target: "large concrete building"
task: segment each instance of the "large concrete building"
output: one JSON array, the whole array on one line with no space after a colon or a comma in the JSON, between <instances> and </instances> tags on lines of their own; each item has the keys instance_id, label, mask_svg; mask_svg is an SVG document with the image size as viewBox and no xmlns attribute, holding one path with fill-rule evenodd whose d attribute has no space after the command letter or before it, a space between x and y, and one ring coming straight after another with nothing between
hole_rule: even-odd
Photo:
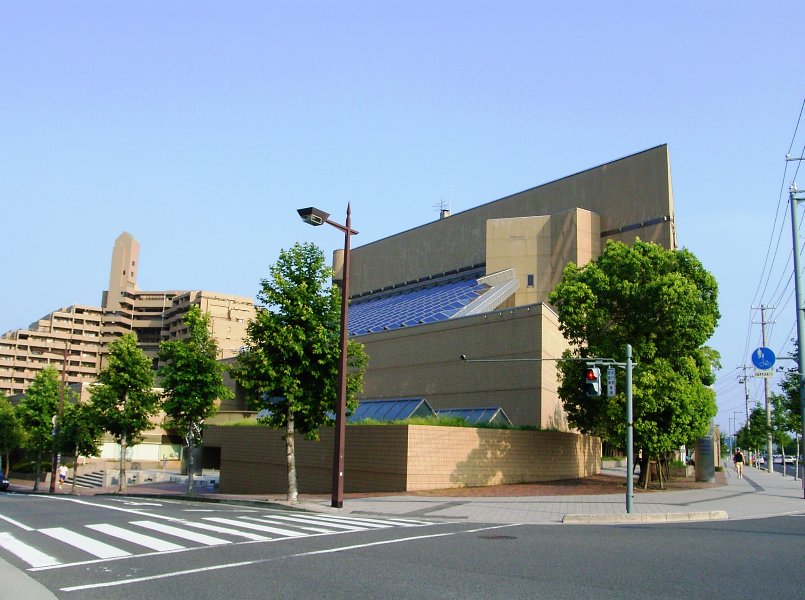
<instances>
[{"instance_id":1,"label":"large concrete building","mask_svg":"<svg viewBox=\"0 0 805 600\"><path fill-rule=\"evenodd\" d=\"M514 424L566 429L567 425L558 395L555 361L568 346L559 330L557 315L546 301L568 262L583 265L598 257L609 239L631 243L637 238L671 249L676 248L673 199L667 146L663 145L449 216L445 213L440 220L352 249L349 333L365 345L369 358L363 397L370 399L425 397L434 409L487 407L502 407Z\"/></svg>"},{"instance_id":2,"label":"large concrete building","mask_svg":"<svg viewBox=\"0 0 805 600\"><path fill-rule=\"evenodd\" d=\"M197 305L211 316L211 329L223 359L236 355L246 334L246 324L255 312L253 300L247 297L196 290L140 291L137 286L139 243L126 231L114 241L108 289L102 293L102 307L76 305L56 310L31 324L27 329L14 330L0 336L0 391L10 396L24 393L39 371L50 365L65 374L68 384L88 383L94 381L103 366L109 342L128 332L136 333L139 345L152 360L156 369L159 343L164 340L182 339L187 333L183 318L190 306Z\"/></svg>"}]
</instances>

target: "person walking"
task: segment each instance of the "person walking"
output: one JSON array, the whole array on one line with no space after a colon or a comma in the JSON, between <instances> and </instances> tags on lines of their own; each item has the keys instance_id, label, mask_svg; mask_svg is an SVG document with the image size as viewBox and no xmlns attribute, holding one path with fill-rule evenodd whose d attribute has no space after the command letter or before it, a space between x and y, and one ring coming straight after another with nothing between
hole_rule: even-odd
<instances>
[{"instance_id":1,"label":"person walking","mask_svg":"<svg viewBox=\"0 0 805 600\"><path fill-rule=\"evenodd\" d=\"M65 464L61 464L58 470L59 484L59 489L61 490L65 481L68 473L68 468Z\"/></svg>"},{"instance_id":2,"label":"person walking","mask_svg":"<svg viewBox=\"0 0 805 600\"><path fill-rule=\"evenodd\" d=\"M743 478L743 471L744 457L740 449L738 449L735 454L733 458L733 462L734 462L738 478Z\"/></svg>"}]
</instances>

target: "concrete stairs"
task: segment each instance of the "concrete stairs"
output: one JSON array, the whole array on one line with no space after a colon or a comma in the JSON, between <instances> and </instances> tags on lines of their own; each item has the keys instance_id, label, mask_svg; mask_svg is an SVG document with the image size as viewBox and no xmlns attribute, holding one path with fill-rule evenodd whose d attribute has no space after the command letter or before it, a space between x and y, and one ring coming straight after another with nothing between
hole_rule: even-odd
<instances>
[{"instance_id":1,"label":"concrete stairs","mask_svg":"<svg viewBox=\"0 0 805 600\"><path fill-rule=\"evenodd\" d=\"M97 488L104 487L105 476L103 471L97 471L95 472L88 472L75 477L76 487L89 488ZM68 478L67 483L72 485L72 479Z\"/></svg>"}]
</instances>

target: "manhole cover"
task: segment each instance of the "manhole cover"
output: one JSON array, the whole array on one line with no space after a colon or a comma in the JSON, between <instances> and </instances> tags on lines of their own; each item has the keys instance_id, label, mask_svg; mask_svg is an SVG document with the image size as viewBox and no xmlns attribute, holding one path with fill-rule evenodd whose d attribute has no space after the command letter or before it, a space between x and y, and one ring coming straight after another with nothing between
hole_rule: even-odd
<instances>
[{"instance_id":1,"label":"manhole cover","mask_svg":"<svg viewBox=\"0 0 805 600\"><path fill-rule=\"evenodd\" d=\"M517 539L516 536L504 535L488 535L484 536L479 536L480 539L499 540L510 540Z\"/></svg>"}]
</instances>

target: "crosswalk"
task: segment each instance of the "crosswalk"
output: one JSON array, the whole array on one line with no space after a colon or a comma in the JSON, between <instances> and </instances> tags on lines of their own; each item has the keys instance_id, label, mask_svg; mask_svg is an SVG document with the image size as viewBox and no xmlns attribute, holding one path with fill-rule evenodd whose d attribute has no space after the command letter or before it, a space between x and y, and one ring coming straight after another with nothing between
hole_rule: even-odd
<instances>
[{"instance_id":1,"label":"crosswalk","mask_svg":"<svg viewBox=\"0 0 805 600\"><path fill-rule=\"evenodd\" d=\"M193 548L218 546L242 542L272 541L398 527L418 527L433 525L433 522L410 519L293 513L283 514L266 513L260 516L240 515L224 517L210 516L195 520L174 518L133 520L122 524L94 523L84 525L78 530L61 527L35 529L27 528L21 532L0 531L0 548L27 564L30 570L49 569L84 563L156 553L181 551Z\"/></svg>"}]
</instances>

